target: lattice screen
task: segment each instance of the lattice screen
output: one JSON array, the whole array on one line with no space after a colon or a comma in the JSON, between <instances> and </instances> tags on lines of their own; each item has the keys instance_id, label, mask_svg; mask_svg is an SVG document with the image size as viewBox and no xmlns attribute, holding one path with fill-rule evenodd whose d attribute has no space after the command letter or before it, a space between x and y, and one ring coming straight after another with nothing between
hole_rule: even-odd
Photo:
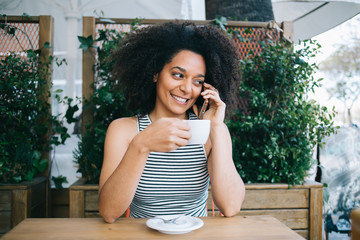
<instances>
[{"instance_id":1,"label":"lattice screen","mask_svg":"<svg viewBox=\"0 0 360 240\"><path fill-rule=\"evenodd\" d=\"M242 39L241 41L237 38L233 40L235 41L239 47L239 52L242 59L246 58L249 54L250 50L256 54L258 54L261 52L261 48L259 42L269 38L269 37L276 41L280 39L280 33L275 30L266 30L261 27L234 27L228 26L227 29L232 28L233 31L241 35ZM107 24L97 23L96 26L96 32L98 35L98 30L103 29L101 30L107 29L111 30L113 29L120 32L130 32L130 24ZM241 96L237 96L235 101L233 103L233 109L241 109L246 112L247 103L245 98ZM149 26L144 24L139 27ZM101 43L97 43L99 47Z\"/></svg>"},{"instance_id":2,"label":"lattice screen","mask_svg":"<svg viewBox=\"0 0 360 240\"><path fill-rule=\"evenodd\" d=\"M9 35L11 34L6 34L4 29L0 29L0 53L3 57L6 53L13 52L18 53L30 49L34 49L34 50L39 48L39 23L8 23L17 28L15 31L15 36Z\"/></svg>"},{"instance_id":3,"label":"lattice screen","mask_svg":"<svg viewBox=\"0 0 360 240\"><path fill-rule=\"evenodd\" d=\"M274 30L267 31L263 28L257 27L231 27L231 26L227 29L232 28L233 31L238 31L243 39L243 41L239 41L239 39L233 39L239 47L240 54L243 59L248 55L249 51L251 50L256 54L260 53L261 49L258 42L267 39L269 34L273 40L276 41L280 39L280 33ZM130 24L107 24L97 23L96 26L96 32L98 35L98 30L102 30L107 29L111 30L113 29L120 32L130 32ZM142 25L139 27L144 27L149 25ZM99 45L102 43L96 43Z\"/></svg>"}]
</instances>

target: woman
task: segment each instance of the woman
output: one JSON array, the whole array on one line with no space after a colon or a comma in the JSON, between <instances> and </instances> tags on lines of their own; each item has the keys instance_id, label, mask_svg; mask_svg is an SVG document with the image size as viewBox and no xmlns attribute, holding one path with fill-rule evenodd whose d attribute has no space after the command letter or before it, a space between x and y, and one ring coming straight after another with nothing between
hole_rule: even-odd
<instances>
[{"instance_id":1,"label":"woman","mask_svg":"<svg viewBox=\"0 0 360 240\"><path fill-rule=\"evenodd\" d=\"M144 218L172 214L182 214L194 216L207 216L206 206L208 185L210 179L213 198L215 203L226 217L234 216L240 210L245 194L244 184L236 170L232 158L232 148L230 135L224 121L226 104L231 98L232 83L237 80L237 68L239 57L235 46L231 39L214 27L208 26L198 27L191 23L166 23L166 24L147 27L128 35L120 44L113 56L115 63L113 75L120 80L132 110L139 112L137 116L114 120L110 125L107 132L104 149L104 158L99 185L99 211L106 222L112 223L130 207L131 217ZM209 107L203 118L211 120L210 136L205 145L186 145L191 135L185 119L196 119L201 101L208 101Z\"/></svg>"}]
</instances>

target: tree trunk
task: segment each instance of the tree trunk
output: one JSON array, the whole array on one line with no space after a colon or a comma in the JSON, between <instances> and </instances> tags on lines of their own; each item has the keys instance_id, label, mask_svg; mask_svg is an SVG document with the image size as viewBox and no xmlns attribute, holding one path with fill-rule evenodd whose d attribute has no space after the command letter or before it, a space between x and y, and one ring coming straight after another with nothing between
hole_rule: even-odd
<instances>
[{"instance_id":1,"label":"tree trunk","mask_svg":"<svg viewBox=\"0 0 360 240\"><path fill-rule=\"evenodd\" d=\"M239 21L249 21L266 22L274 19L271 0L206 0L206 19L211 20L215 18L217 14L218 15L231 19Z\"/></svg>"}]
</instances>

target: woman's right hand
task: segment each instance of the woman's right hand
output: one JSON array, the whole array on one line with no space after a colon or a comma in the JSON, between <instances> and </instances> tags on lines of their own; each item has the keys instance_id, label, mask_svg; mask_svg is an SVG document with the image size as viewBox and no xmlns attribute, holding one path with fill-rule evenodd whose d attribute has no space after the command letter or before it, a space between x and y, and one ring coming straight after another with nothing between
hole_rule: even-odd
<instances>
[{"instance_id":1,"label":"woman's right hand","mask_svg":"<svg viewBox=\"0 0 360 240\"><path fill-rule=\"evenodd\" d=\"M150 152L152 151L161 152L169 152L183 146L187 145L188 141L191 137L190 128L186 121L176 118L160 118L152 123L135 137L138 142Z\"/></svg>"}]
</instances>

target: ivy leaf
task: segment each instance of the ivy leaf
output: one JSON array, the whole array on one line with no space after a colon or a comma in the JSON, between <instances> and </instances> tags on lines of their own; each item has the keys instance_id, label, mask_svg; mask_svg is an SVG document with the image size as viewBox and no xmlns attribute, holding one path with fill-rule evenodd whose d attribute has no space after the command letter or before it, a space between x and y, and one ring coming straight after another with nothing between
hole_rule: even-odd
<instances>
[{"instance_id":1,"label":"ivy leaf","mask_svg":"<svg viewBox=\"0 0 360 240\"><path fill-rule=\"evenodd\" d=\"M245 29L244 32L246 34L252 34L252 29L249 27Z\"/></svg>"},{"instance_id":2,"label":"ivy leaf","mask_svg":"<svg viewBox=\"0 0 360 240\"><path fill-rule=\"evenodd\" d=\"M15 36L16 30L16 28L9 25L6 25L4 29L6 33L12 36Z\"/></svg>"},{"instance_id":3,"label":"ivy leaf","mask_svg":"<svg viewBox=\"0 0 360 240\"><path fill-rule=\"evenodd\" d=\"M51 47L49 42L48 41L44 43L44 48L49 49L53 48Z\"/></svg>"},{"instance_id":4,"label":"ivy leaf","mask_svg":"<svg viewBox=\"0 0 360 240\"><path fill-rule=\"evenodd\" d=\"M63 189L63 188L62 184L64 183L68 183L66 176L60 175L56 177L55 176L51 176L53 177L51 178L55 185L55 188L58 189Z\"/></svg>"},{"instance_id":5,"label":"ivy leaf","mask_svg":"<svg viewBox=\"0 0 360 240\"><path fill-rule=\"evenodd\" d=\"M33 169L31 170L30 170L24 175L24 179L27 181L32 181L34 176L35 176L35 173Z\"/></svg>"},{"instance_id":6,"label":"ivy leaf","mask_svg":"<svg viewBox=\"0 0 360 240\"><path fill-rule=\"evenodd\" d=\"M94 44L95 40L94 42L92 35L91 35L87 37L79 36L78 35L78 40L79 40L81 44L80 44L79 48L83 49L85 51L90 48L93 47L97 47Z\"/></svg>"},{"instance_id":7,"label":"ivy leaf","mask_svg":"<svg viewBox=\"0 0 360 240\"><path fill-rule=\"evenodd\" d=\"M15 176L11 178L17 183L21 182L22 179L21 176Z\"/></svg>"},{"instance_id":8,"label":"ivy leaf","mask_svg":"<svg viewBox=\"0 0 360 240\"><path fill-rule=\"evenodd\" d=\"M42 172L48 167L48 163L47 159L41 159L43 160L38 161L40 160L34 162L34 166L37 171L41 173Z\"/></svg>"},{"instance_id":9,"label":"ivy leaf","mask_svg":"<svg viewBox=\"0 0 360 240\"><path fill-rule=\"evenodd\" d=\"M213 20L216 25L219 25L222 30L227 31L225 26L227 25L227 21L226 17L220 16L221 15L216 15L215 19Z\"/></svg>"},{"instance_id":10,"label":"ivy leaf","mask_svg":"<svg viewBox=\"0 0 360 240\"><path fill-rule=\"evenodd\" d=\"M67 123L71 124L70 123L76 122L79 120L76 118L74 118L74 114L79 110L79 107L77 105L71 106L69 105L65 115L67 122Z\"/></svg>"}]
</instances>

